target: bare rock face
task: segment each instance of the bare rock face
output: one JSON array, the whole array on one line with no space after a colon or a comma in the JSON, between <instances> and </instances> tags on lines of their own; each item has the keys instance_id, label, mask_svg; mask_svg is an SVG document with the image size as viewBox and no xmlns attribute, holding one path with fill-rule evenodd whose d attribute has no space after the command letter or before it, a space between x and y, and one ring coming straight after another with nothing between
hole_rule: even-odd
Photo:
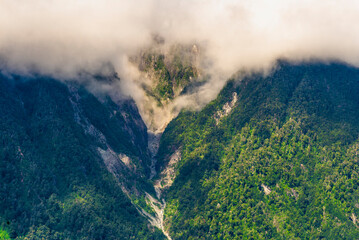
<instances>
[{"instance_id":1,"label":"bare rock face","mask_svg":"<svg viewBox=\"0 0 359 240\"><path fill-rule=\"evenodd\" d=\"M162 170L159 175L160 175L160 179L156 180L154 185L157 193L157 196L160 197L160 193L165 189L169 188L173 183L174 180L176 176L175 168L177 163L181 160L181 151L182 150L178 149L170 156L170 159L166 167L162 169Z\"/></svg>"},{"instance_id":2,"label":"bare rock face","mask_svg":"<svg viewBox=\"0 0 359 240\"><path fill-rule=\"evenodd\" d=\"M237 94L236 92L233 92L232 96L232 100L228 102L223 105L222 110L217 111L215 115L214 116L215 121L217 126L219 124L221 119L224 117L229 115L236 103L238 99Z\"/></svg>"},{"instance_id":3,"label":"bare rock face","mask_svg":"<svg viewBox=\"0 0 359 240\"><path fill-rule=\"evenodd\" d=\"M262 187L265 194L265 195L269 195L271 193L271 189L265 185L263 184L261 184Z\"/></svg>"}]
</instances>

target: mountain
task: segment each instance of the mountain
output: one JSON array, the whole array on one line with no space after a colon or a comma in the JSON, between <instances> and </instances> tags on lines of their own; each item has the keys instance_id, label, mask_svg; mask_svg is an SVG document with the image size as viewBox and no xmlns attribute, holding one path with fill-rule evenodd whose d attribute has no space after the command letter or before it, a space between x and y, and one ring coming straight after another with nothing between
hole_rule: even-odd
<instances>
[{"instance_id":1,"label":"mountain","mask_svg":"<svg viewBox=\"0 0 359 240\"><path fill-rule=\"evenodd\" d=\"M167 202L165 213L165 223L171 239L359 239L358 219L359 213L358 163L359 135L359 70L339 63L327 64L316 63L290 64L280 60L275 70L266 76L259 74L252 74L240 80L231 80L215 100L210 103L200 112L182 111L180 115L170 123L163 134L158 154L158 169L162 174L159 179Z\"/></svg>"},{"instance_id":2,"label":"mountain","mask_svg":"<svg viewBox=\"0 0 359 240\"><path fill-rule=\"evenodd\" d=\"M155 134L148 130L133 100L127 98L115 100L104 94L93 94L81 85L44 77L27 77L2 73L0 81L0 239L245 239L359 239L358 219L359 213L359 173L358 160L359 138L359 69L340 63L327 64L315 62L297 64L279 61L271 73L244 73L230 80L217 97L200 111L183 110L167 126L163 133ZM148 95L156 101L159 107L167 105L193 85L200 84L199 71L195 66L196 49L190 48L175 49L172 58L152 51L143 54L145 60L132 59L133 63L141 65L140 70L155 80L152 85L145 86ZM180 62L176 57L183 50L188 59L180 57ZM111 81L111 78L97 76L102 81Z\"/></svg>"},{"instance_id":3,"label":"mountain","mask_svg":"<svg viewBox=\"0 0 359 240\"><path fill-rule=\"evenodd\" d=\"M132 100L124 100L116 104L108 97L97 98L83 88L74 84L66 85L52 79L40 78L27 78L16 76L8 76L3 74L0 78L0 173L1 178L0 189L0 221L2 232L15 239L164 239L160 230L148 226L148 222L138 211L129 196L142 189L151 189L151 185L145 180L150 173L150 157L147 148L147 130Z\"/></svg>"}]
</instances>

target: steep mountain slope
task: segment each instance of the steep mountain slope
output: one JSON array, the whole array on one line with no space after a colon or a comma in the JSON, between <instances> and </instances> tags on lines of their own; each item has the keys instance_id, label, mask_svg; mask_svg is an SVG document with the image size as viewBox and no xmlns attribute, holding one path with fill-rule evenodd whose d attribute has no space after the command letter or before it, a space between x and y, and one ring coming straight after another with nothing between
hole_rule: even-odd
<instances>
[{"instance_id":1,"label":"steep mountain slope","mask_svg":"<svg viewBox=\"0 0 359 240\"><path fill-rule=\"evenodd\" d=\"M164 239L162 233L157 229L149 226L148 221L142 216L130 200L140 199L139 191L154 191L146 180L150 173L150 158L147 148L147 130L139 115L136 107L132 101L126 100L117 104L108 98L98 99L84 89L74 85L67 86L51 79L27 79L19 77L1 75L0 80L0 208L0 216L1 234L20 239Z\"/></svg>"},{"instance_id":2,"label":"steep mountain slope","mask_svg":"<svg viewBox=\"0 0 359 240\"><path fill-rule=\"evenodd\" d=\"M157 157L158 161L157 169L160 174L157 181L167 202L165 213L166 227L172 239L350 239L359 239L358 219L359 213L358 165L359 133L359 70L345 65L312 63L297 65L279 62L277 69L267 76L253 74L240 81L230 81L217 98L200 112L184 111L169 124L162 137Z\"/></svg>"},{"instance_id":3,"label":"steep mountain slope","mask_svg":"<svg viewBox=\"0 0 359 240\"><path fill-rule=\"evenodd\" d=\"M22 239L166 239L275 239L359 239L359 188L358 158L359 140L359 70L345 65L312 63L296 65L280 61L276 69L268 75L251 74L242 80L230 80L218 97L199 112L184 110L167 127L163 134L148 133L134 102L128 99L115 102L106 96L95 96L82 87L72 83L63 84L52 79L0 75L0 236ZM189 75L182 76L180 65L165 82L172 84L172 90L163 94L159 92L159 104L164 105L173 100L165 94L184 91L183 87L190 86ZM161 57L155 56L144 71L154 71L154 77L177 64L163 66L156 70ZM177 80L184 82L177 86Z\"/></svg>"}]
</instances>

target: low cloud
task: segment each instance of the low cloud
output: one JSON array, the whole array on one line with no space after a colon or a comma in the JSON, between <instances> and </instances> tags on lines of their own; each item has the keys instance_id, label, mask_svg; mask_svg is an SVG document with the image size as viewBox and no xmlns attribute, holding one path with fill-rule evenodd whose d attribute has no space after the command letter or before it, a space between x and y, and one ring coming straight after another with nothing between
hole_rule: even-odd
<instances>
[{"instance_id":1,"label":"low cloud","mask_svg":"<svg viewBox=\"0 0 359 240\"><path fill-rule=\"evenodd\" d=\"M169 117L164 122L173 117L180 108L186 106L201 106L214 98L227 79L239 69L254 70L269 70L277 58L284 58L294 61L316 59L324 61L338 60L359 67L359 32L356 25L359 21L359 2L354 0L280 0L276 1L260 0L194 0L190 1L176 0L85 0L34 0L30 1L12 0L0 0L0 67L9 72L28 74L34 73L48 75L61 79L76 79L80 82L85 71L88 75L101 73L106 65L112 65L122 81L113 83L113 86L103 86L99 83L98 89L110 89L119 95L128 94L134 97L143 115L148 111L156 115L154 106L151 111L144 106L150 102L138 83L139 73L129 62L129 58L153 44L153 35L157 34L165 39L165 46L176 44L198 44L202 50L202 70L211 76L209 83L203 86L193 95L180 97L165 111ZM156 117L148 117L147 123L155 121Z\"/></svg>"}]
</instances>

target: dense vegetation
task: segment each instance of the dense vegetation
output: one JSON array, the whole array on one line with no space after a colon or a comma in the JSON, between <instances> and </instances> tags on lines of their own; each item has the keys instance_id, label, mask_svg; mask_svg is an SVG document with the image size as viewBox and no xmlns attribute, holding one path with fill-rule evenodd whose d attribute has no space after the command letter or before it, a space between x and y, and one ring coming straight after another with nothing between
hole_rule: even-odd
<instances>
[{"instance_id":1,"label":"dense vegetation","mask_svg":"<svg viewBox=\"0 0 359 240\"><path fill-rule=\"evenodd\" d=\"M172 186L161 195L166 198L165 224L172 239L359 239L359 233L359 165L359 70L345 65L312 63L297 65L280 62L274 72L266 76L255 74L240 80L231 80L216 99L199 112L183 111L168 126L162 136L157 161L158 172L166 166L173 152L181 151L181 159L176 166L176 178ZM0 239L164 239L163 234L138 213L134 204L153 214L143 194L145 190L155 195L152 187L148 182L150 159L147 143L147 130L132 101L114 102L108 97L96 97L84 89L74 85L66 85L50 79L28 79L21 77L0 75ZM159 101L175 97L175 91L189 85L190 78L195 76L195 69L186 69L183 61L173 56L170 69L162 56L148 58L147 72L154 68L154 74L163 74L163 89L158 84L152 94L158 94ZM128 166L120 161L108 165L98 151L127 155L131 161ZM226 115L223 106L232 108ZM131 201L121 188L131 196Z\"/></svg>"},{"instance_id":2,"label":"dense vegetation","mask_svg":"<svg viewBox=\"0 0 359 240\"><path fill-rule=\"evenodd\" d=\"M182 159L176 167L177 177L172 185L166 193L167 205L165 213L167 227L172 239L359 239L358 219L359 211L359 169L358 162L359 138L359 70L340 64L323 64L311 63L300 65L291 65L280 61L276 70L268 76L253 75L240 81L230 81L218 97L200 112L183 111L177 118L170 123L163 135L158 156L158 169L165 165L174 151L181 149ZM230 114L222 118L217 126L215 119L217 111L222 110L222 106L233 99L233 92L237 92L238 100Z\"/></svg>"},{"instance_id":3,"label":"dense vegetation","mask_svg":"<svg viewBox=\"0 0 359 240\"><path fill-rule=\"evenodd\" d=\"M13 76L0 76L0 239L61 239L163 239L162 233L157 229L150 227L147 220L141 216L121 189L119 185L120 178L115 178L108 170L96 151L97 146L105 149L110 146L116 151L133 157L137 175L147 175L148 169L145 160L144 153L139 150L147 141L146 130L133 103L125 103L120 106L108 99L101 102L82 88L78 92L80 99L76 102L81 110L78 114L70 100L77 101L65 85L50 79L26 79ZM106 137L108 146L84 131L83 127L74 120L83 121L79 114L85 115L87 120ZM123 177L135 184L137 178L126 169Z\"/></svg>"}]
</instances>

